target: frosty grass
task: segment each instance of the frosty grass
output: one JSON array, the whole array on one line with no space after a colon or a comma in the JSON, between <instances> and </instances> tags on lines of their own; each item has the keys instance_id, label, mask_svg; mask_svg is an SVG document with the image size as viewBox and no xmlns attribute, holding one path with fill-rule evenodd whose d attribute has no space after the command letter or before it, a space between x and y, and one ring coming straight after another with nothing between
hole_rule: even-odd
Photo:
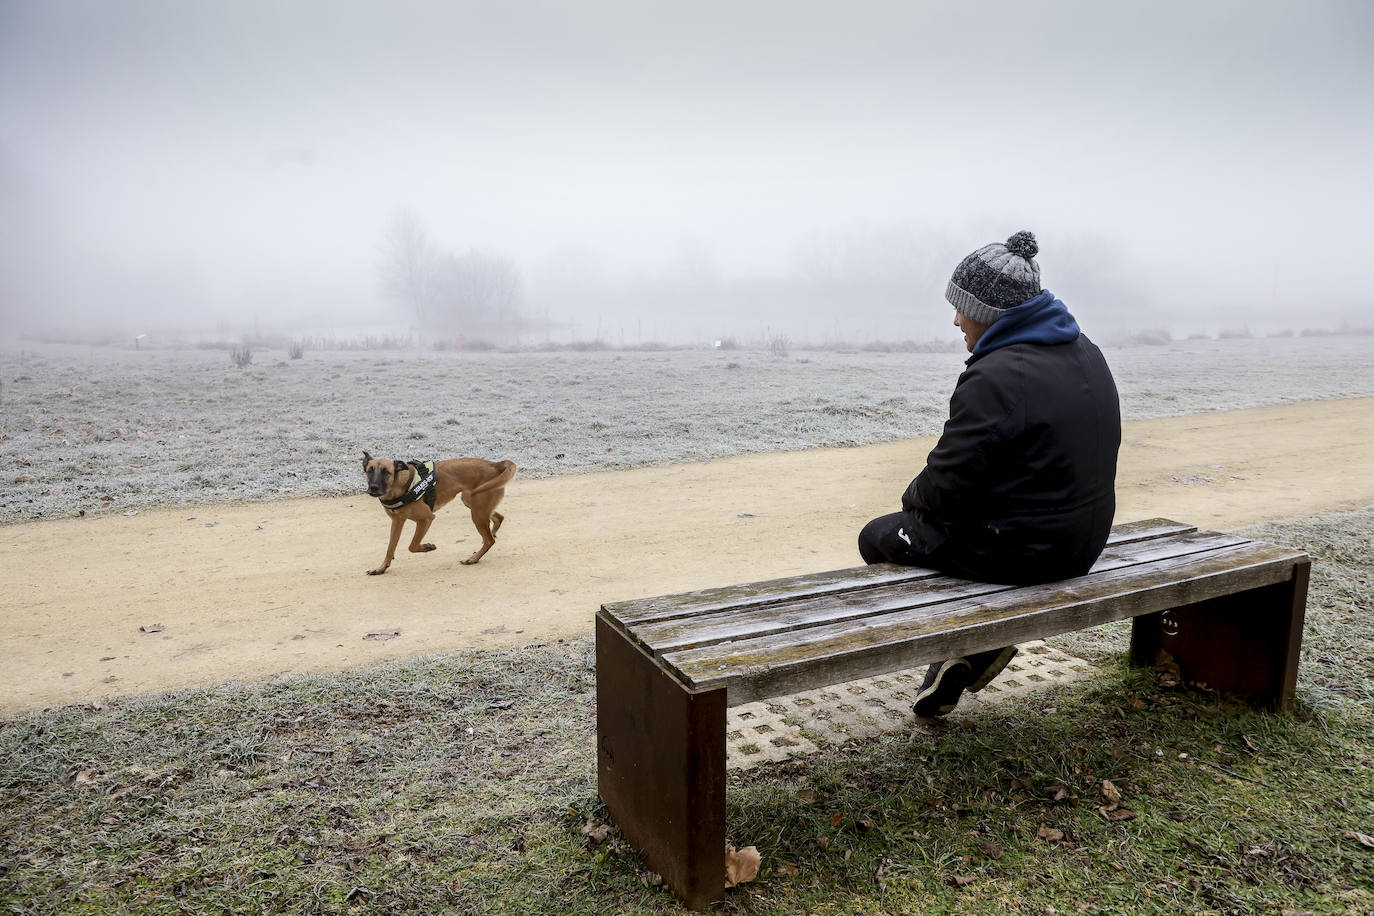
<instances>
[{"instance_id":1,"label":"frosty grass","mask_svg":"<svg viewBox=\"0 0 1374 916\"><path fill-rule=\"evenodd\" d=\"M862 445L939 433L964 354L795 351L785 358L758 351L483 353L312 351L293 361L283 351L259 350L247 368L235 368L223 350L135 350L28 344L0 347L0 522L124 512L155 506L359 493L361 454L420 459L470 455L513 459L526 477L709 459L743 453ZM1307 400L1374 395L1374 336L1201 340L1105 350L1120 387L1124 417L1138 419Z\"/></svg>"}]
</instances>

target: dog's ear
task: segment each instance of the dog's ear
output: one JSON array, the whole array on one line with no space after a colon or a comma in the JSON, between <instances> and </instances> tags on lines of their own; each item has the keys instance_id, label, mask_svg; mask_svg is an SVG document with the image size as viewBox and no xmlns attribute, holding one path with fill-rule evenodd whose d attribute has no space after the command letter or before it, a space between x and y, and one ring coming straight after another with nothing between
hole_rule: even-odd
<instances>
[{"instance_id":1,"label":"dog's ear","mask_svg":"<svg viewBox=\"0 0 1374 916\"><path fill-rule=\"evenodd\" d=\"M367 451L364 451L362 461L364 469L366 470L369 464L373 459Z\"/></svg>"}]
</instances>

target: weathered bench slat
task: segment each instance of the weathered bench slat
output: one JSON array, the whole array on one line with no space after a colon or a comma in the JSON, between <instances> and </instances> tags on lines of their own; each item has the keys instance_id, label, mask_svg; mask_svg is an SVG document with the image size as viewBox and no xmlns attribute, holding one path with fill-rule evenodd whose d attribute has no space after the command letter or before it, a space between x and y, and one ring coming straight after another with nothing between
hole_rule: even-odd
<instances>
[{"instance_id":1,"label":"weathered bench slat","mask_svg":"<svg viewBox=\"0 0 1374 916\"><path fill-rule=\"evenodd\" d=\"M746 638L757 637L957 601L1012 590L1021 587L974 582L936 574L913 588L910 582L891 583L858 591L801 598L746 609L707 613L627 626L628 633L655 655ZM1248 539L1215 532L1192 532L1173 537L1120 543L1108 547L1093 567L1092 573L1241 545Z\"/></svg>"},{"instance_id":2,"label":"weathered bench slat","mask_svg":"<svg viewBox=\"0 0 1374 916\"><path fill-rule=\"evenodd\" d=\"M889 614L878 620L862 620L667 654L662 659L693 691L729 687L730 705L902 668L1180 606L1288 580L1301 552L1259 544L1246 544L1234 548L1129 567L1044 586L1010 590L974 600Z\"/></svg>"},{"instance_id":3,"label":"weathered bench slat","mask_svg":"<svg viewBox=\"0 0 1374 916\"><path fill-rule=\"evenodd\" d=\"M863 566L711 589L609 603L602 606L612 623L624 626L652 621L692 616L711 611L774 604L794 598L875 587L897 582L919 581L940 575L936 571L917 567L893 567L888 564ZM1108 547L1197 531L1195 527L1160 518L1156 518L1114 526L1108 542Z\"/></svg>"}]
</instances>

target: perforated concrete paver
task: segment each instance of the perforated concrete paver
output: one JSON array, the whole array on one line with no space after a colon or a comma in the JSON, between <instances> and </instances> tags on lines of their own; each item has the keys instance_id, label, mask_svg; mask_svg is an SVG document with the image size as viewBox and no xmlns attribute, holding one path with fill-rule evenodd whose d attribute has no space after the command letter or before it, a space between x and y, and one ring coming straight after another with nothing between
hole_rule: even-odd
<instances>
[{"instance_id":1,"label":"perforated concrete paver","mask_svg":"<svg viewBox=\"0 0 1374 916\"><path fill-rule=\"evenodd\" d=\"M727 769L737 770L817 752L823 747L890 732L911 731L925 726L910 710L925 672L925 666L746 704L730 709L727 715ZM1038 640L1019 645L1020 651L1004 671L979 693L965 695L950 719L971 716L1001 701L1083 678L1097 670L1093 665Z\"/></svg>"}]
</instances>

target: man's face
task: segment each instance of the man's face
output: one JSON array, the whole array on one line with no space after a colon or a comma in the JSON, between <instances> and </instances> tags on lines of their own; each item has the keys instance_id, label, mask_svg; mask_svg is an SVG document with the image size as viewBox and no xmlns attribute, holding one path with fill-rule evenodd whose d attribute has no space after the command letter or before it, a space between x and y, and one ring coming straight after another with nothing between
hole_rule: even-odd
<instances>
[{"instance_id":1,"label":"man's face","mask_svg":"<svg viewBox=\"0 0 1374 916\"><path fill-rule=\"evenodd\" d=\"M972 351L980 338L987 330L989 326L975 321L956 309L954 315L954 324L962 331L968 351Z\"/></svg>"}]
</instances>

